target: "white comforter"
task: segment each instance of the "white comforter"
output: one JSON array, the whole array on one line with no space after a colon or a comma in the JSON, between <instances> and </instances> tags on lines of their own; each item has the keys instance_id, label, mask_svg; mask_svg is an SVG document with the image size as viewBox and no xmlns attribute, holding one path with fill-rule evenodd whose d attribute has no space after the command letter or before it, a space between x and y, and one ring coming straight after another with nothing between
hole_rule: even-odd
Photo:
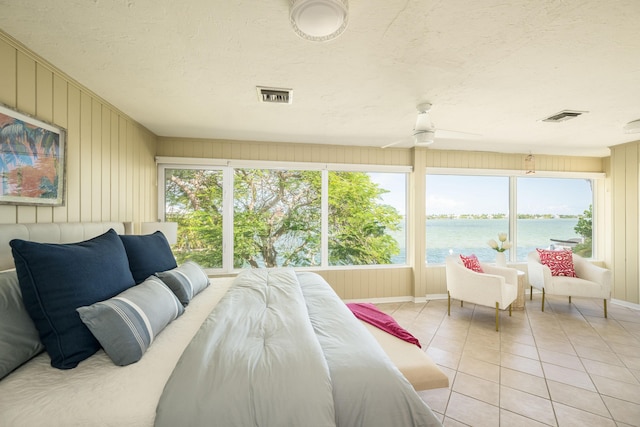
<instances>
[{"instance_id":1,"label":"white comforter","mask_svg":"<svg viewBox=\"0 0 640 427\"><path fill-rule=\"evenodd\" d=\"M159 403L156 423L158 427L218 425L223 426L297 427L302 426L359 426L376 427L441 425L437 419L408 382L392 364L377 343L320 276L312 273L297 273L288 269L275 270L251 270L241 273L184 352L165 388Z\"/></svg>"}]
</instances>

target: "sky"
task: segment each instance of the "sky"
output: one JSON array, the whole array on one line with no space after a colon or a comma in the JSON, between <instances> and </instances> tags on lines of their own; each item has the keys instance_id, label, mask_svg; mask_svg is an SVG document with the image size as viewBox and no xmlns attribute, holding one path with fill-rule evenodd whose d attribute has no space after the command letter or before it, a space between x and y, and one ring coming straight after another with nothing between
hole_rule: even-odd
<instances>
[{"instance_id":1,"label":"sky","mask_svg":"<svg viewBox=\"0 0 640 427\"><path fill-rule=\"evenodd\" d=\"M382 188L389 190L389 192L383 194L381 198L384 204L390 205L394 207L398 210L399 214L404 216L406 212L406 198L407 174L403 173L368 173L372 181L377 184Z\"/></svg>"},{"instance_id":2,"label":"sky","mask_svg":"<svg viewBox=\"0 0 640 427\"><path fill-rule=\"evenodd\" d=\"M453 214L479 214L508 213L509 195L509 177L473 176L427 175L427 208L427 215ZM519 214L539 214L580 215L591 205L593 199L590 181L583 179L551 178L519 177L517 181L518 191L517 210Z\"/></svg>"},{"instance_id":3,"label":"sky","mask_svg":"<svg viewBox=\"0 0 640 427\"><path fill-rule=\"evenodd\" d=\"M427 215L456 214L482 214L509 213L509 177L442 175L427 175L427 191L426 209ZM590 181L585 179L562 178L519 177L517 180L518 190L517 211L521 214L581 215L592 203L593 199ZM383 203L393 206L403 215L406 211L406 173L368 173L372 180L389 191L382 196Z\"/></svg>"}]
</instances>

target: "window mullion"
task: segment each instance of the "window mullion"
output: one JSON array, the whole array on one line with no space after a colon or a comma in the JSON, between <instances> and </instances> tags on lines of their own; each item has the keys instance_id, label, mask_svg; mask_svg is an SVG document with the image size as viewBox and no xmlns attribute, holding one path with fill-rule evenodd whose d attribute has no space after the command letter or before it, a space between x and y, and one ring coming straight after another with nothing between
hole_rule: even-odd
<instances>
[{"instance_id":1,"label":"window mullion","mask_svg":"<svg viewBox=\"0 0 640 427\"><path fill-rule=\"evenodd\" d=\"M328 235L328 219L329 211L328 207L329 203L328 198L329 189L328 180L329 173L326 169L321 172L321 265L323 268L329 266Z\"/></svg>"},{"instance_id":2,"label":"window mullion","mask_svg":"<svg viewBox=\"0 0 640 427\"><path fill-rule=\"evenodd\" d=\"M158 196L157 215L157 219L162 222L166 220L165 203L166 193L165 176L165 172L166 166L160 164L157 169L157 181L156 183Z\"/></svg>"},{"instance_id":3,"label":"window mullion","mask_svg":"<svg viewBox=\"0 0 640 427\"><path fill-rule=\"evenodd\" d=\"M518 215L517 204L517 178L514 176L509 176L509 211L508 215L509 219L509 237L513 246L509 252L509 257L508 262L516 262L517 242L517 219Z\"/></svg>"},{"instance_id":4,"label":"window mullion","mask_svg":"<svg viewBox=\"0 0 640 427\"><path fill-rule=\"evenodd\" d=\"M228 272L232 271L234 266L234 211L233 207L234 195L234 169L231 167L224 167L223 170L223 271Z\"/></svg>"}]
</instances>

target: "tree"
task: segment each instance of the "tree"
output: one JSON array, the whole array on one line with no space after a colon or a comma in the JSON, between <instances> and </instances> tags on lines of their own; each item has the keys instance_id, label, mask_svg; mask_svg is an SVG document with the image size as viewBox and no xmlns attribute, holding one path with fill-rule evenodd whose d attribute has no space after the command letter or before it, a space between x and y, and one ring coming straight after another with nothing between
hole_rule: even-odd
<instances>
[{"instance_id":1,"label":"tree","mask_svg":"<svg viewBox=\"0 0 640 427\"><path fill-rule=\"evenodd\" d=\"M310 266L319 264L320 241L321 189L321 173L316 171L236 169L234 184L234 267L242 267L248 265L254 268L262 266L268 267L287 266Z\"/></svg>"},{"instance_id":2,"label":"tree","mask_svg":"<svg viewBox=\"0 0 640 427\"><path fill-rule=\"evenodd\" d=\"M584 211L582 216L580 216L574 230L577 234L585 238L592 238L592 205L590 205L588 209Z\"/></svg>"},{"instance_id":3,"label":"tree","mask_svg":"<svg viewBox=\"0 0 640 427\"><path fill-rule=\"evenodd\" d=\"M577 234L583 237L584 241L573 248L573 252L584 257L592 257L592 205L590 205L588 209L584 211L583 215L579 217L578 221L574 229Z\"/></svg>"},{"instance_id":4,"label":"tree","mask_svg":"<svg viewBox=\"0 0 640 427\"><path fill-rule=\"evenodd\" d=\"M223 253L222 246L223 219L222 214L222 171L210 170L182 169L166 170L165 200L166 206L166 220L178 223L178 240L174 248L178 261L182 262L188 259L192 260L207 268L222 266Z\"/></svg>"},{"instance_id":5,"label":"tree","mask_svg":"<svg viewBox=\"0 0 640 427\"><path fill-rule=\"evenodd\" d=\"M354 172L335 172L330 174L329 187L329 265L389 264L393 255L399 252L398 243L388 232L398 231L401 218L395 208L380 203L380 196L387 191L372 182L367 174Z\"/></svg>"},{"instance_id":6,"label":"tree","mask_svg":"<svg viewBox=\"0 0 640 427\"><path fill-rule=\"evenodd\" d=\"M243 169L234 169L234 267L314 266L320 264L321 220L321 173L317 171ZM399 252L397 241L388 233L398 230L401 217L394 208L381 203L380 196L387 191L374 184L365 172L331 172L329 182L329 263L333 265L390 263L393 256ZM175 251L179 261L191 259L206 267L222 267L222 171L186 170L167 170L166 187L167 219L179 222L179 236Z\"/></svg>"}]
</instances>

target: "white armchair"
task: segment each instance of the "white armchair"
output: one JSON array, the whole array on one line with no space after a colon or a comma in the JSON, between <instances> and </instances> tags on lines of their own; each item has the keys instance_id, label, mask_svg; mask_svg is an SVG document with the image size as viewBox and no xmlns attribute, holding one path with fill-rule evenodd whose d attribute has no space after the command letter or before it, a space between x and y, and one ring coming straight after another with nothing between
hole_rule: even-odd
<instances>
[{"instance_id":1,"label":"white armchair","mask_svg":"<svg viewBox=\"0 0 640 427\"><path fill-rule=\"evenodd\" d=\"M509 308L509 315L511 315L511 304L517 297L517 270L512 268L498 267L490 264L480 263L484 273L479 273L465 267L461 260L459 255L451 255L446 258L446 279L448 294L448 312L450 316L451 298L459 299L462 305L464 301L496 308L496 331L499 331L499 310Z\"/></svg>"},{"instance_id":2,"label":"white armchair","mask_svg":"<svg viewBox=\"0 0 640 427\"><path fill-rule=\"evenodd\" d=\"M610 270L596 266L578 255L574 254L572 256L574 267L577 277L552 276L551 270L540 262L540 258L537 251L533 251L528 254L528 274L531 291L534 287L542 291L542 311L544 311L545 298L545 294L568 296L570 304L572 296L596 298L604 299L604 317L607 318L607 299L609 299L611 294L611 285L612 279ZM532 299L532 291L529 298Z\"/></svg>"}]
</instances>

